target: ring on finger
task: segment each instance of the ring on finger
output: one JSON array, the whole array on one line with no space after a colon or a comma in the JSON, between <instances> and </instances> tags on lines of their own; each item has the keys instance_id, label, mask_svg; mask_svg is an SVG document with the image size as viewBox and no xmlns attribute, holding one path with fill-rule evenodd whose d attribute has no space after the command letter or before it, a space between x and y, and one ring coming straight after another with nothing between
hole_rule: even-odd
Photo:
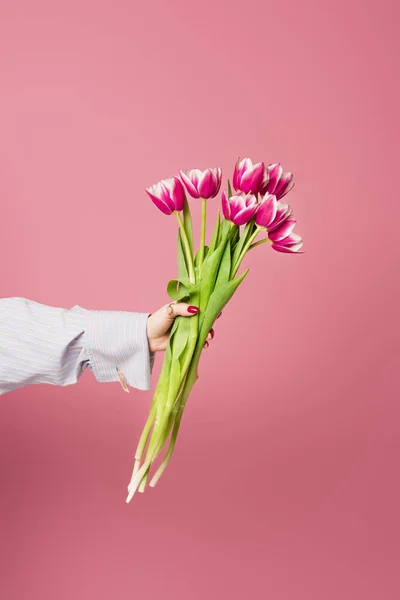
<instances>
[{"instance_id":1,"label":"ring on finger","mask_svg":"<svg viewBox=\"0 0 400 600\"><path fill-rule=\"evenodd\" d=\"M175 314L173 310L172 305L176 303L174 301L170 303L167 307L167 311L170 316L174 315Z\"/></svg>"}]
</instances>

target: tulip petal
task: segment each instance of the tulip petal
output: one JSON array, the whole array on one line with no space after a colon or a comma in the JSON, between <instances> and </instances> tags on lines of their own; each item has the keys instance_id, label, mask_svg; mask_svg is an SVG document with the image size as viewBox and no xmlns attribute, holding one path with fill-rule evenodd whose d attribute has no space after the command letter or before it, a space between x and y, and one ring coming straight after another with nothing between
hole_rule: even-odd
<instances>
[{"instance_id":1,"label":"tulip petal","mask_svg":"<svg viewBox=\"0 0 400 600\"><path fill-rule=\"evenodd\" d=\"M235 190L238 190L239 188L239 173L241 162L239 157L236 162L235 166L232 180L232 184Z\"/></svg>"},{"instance_id":2,"label":"tulip petal","mask_svg":"<svg viewBox=\"0 0 400 600\"><path fill-rule=\"evenodd\" d=\"M300 235L295 233L291 233L290 235L286 237L284 241L285 245L289 245L298 243L302 241L302 239ZM279 242L282 243L284 242Z\"/></svg>"},{"instance_id":3,"label":"tulip petal","mask_svg":"<svg viewBox=\"0 0 400 600\"><path fill-rule=\"evenodd\" d=\"M279 227L282 223L292 215L292 210L290 206L286 204L284 204L277 200L277 209L275 217L273 221L268 227L268 231L273 231Z\"/></svg>"},{"instance_id":4,"label":"tulip petal","mask_svg":"<svg viewBox=\"0 0 400 600\"><path fill-rule=\"evenodd\" d=\"M222 194L222 211L224 216L226 220L231 220L230 206L225 189Z\"/></svg>"},{"instance_id":5,"label":"tulip petal","mask_svg":"<svg viewBox=\"0 0 400 600\"><path fill-rule=\"evenodd\" d=\"M299 250L303 247L303 242L299 242L299 243L291 245L292 246L281 246L278 244L272 243L272 248L277 251L285 253L304 253Z\"/></svg>"},{"instance_id":6,"label":"tulip petal","mask_svg":"<svg viewBox=\"0 0 400 600\"><path fill-rule=\"evenodd\" d=\"M229 199L230 204L231 216L232 221L237 225L242 225L248 222L254 215L258 207L257 201L254 195L248 196L234 196Z\"/></svg>"},{"instance_id":7,"label":"tulip petal","mask_svg":"<svg viewBox=\"0 0 400 600\"><path fill-rule=\"evenodd\" d=\"M276 188L275 193L278 199L283 197L292 189L294 185L293 174L288 172L287 173L283 173L278 183Z\"/></svg>"},{"instance_id":8,"label":"tulip petal","mask_svg":"<svg viewBox=\"0 0 400 600\"><path fill-rule=\"evenodd\" d=\"M297 221L295 220L286 219L278 228L271 232L268 232L268 236L273 242L277 242L283 240L289 236L292 232Z\"/></svg>"},{"instance_id":9,"label":"tulip petal","mask_svg":"<svg viewBox=\"0 0 400 600\"><path fill-rule=\"evenodd\" d=\"M265 191L266 189L267 185L269 182L269 177L270 179L268 168L266 167L264 167L264 171L263 180L260 187L260 194L265 195L262 193L264 189Z\"/></svg>"},{"instance_id":10,"label":"tulip petal","mask_svg":"<svg viewBox=\"0 0 400 600\"><path fill-rule=\"evenodd\" d=\"M162 200L156 196L154 195L146 189L146 191L155 205L161 210L164 214L169 215L173 212L167 204Z\"/></svg>"},{"instance_id":11,"label":"tulip petal","mask_svg":"<svg viewBox=\"0 0 400 600\"><path fill-rule=\"evenodd\" d=\"M269 175L269 182L267 187L267 191L272 194L275 194L275 191L278 183L282 175L283 170L280 164L281 163L274 163L276 164L269 165L268 169Z\"/></svg>"},{"instance_id":12,"label":"tulip petal","mask_svg":"<svg viewBox=\"0 0 400 600\"><path fill-rule=\"evenodd\" d=\"M245 201L243 196L237 195L233 195L228 199L230 207L230 211L232 215L234 215L241 210L246 206Z\"/></svg>"},{"instance_id":13,"label":"tulip petal","mask_svg":"<svg viewBox=\"0 0 400 600\"><path fill-rule=\"evenodd\" d=\"M298 252L303 245L303 241L300 235L292 233L284 239L277 242L272 242L272 247L276 250L282 252Z\"/></svg>"},{"instance_id":14,"label":"tulip petal","mask_svg":"<svg viewBox=\"0 0 400 600\"><path fill-rule=\"evenodd\" d=\"M175 210L180 211L184 210L185 198L185 193L184 188L181 182L178 177L174 176L173 193L172 199L173 199L175 206Z\"/></svg>"},{"instance_id":15,"label":"tulip petal","mask_svg":"<svg viewBox=\"0 0 400 600\"><path fill-rule=\"evenodd\" d=\"M233 219L234 224L237 225L243 225L250 221L253 217L257 209L257 206L252 205L247 207L236 213L236 214Z\"/></svg>"},{"instance_id":16,"label":"tulip petal","mask_svg":"<svg viewBox=\"0 0 400 600\"><path fill-rule=\"evenodd\" d=\"M247 193L253 193L250 185L249 187L249 182L246 178L246 174L252 173L255 167L259 165L253 165L250 158L245 158L241 160L239 158L236 163L234 172L233 181L233 186L236 191ZM251 175L247 175L248 178Z\"/></svg>"},{"instance_id":17,"label":"tulip petal","mask_svg":"<svg viewBox=\"0 0 400 600\"><path fill-rule=\"evenodd\" d=\"M215 180L214 175L211 169L207 169L202 175L199 180L198 189L199 194L201 198L208 199L213 195L215 187Z\"/></svg>"},{"instance_id":18,"label":"tulip petal","mask_svg":"<svg viewBox=\"0 0 400 600\"><path fill-rule=\"evenodd\" d=\"M163 195L162 199L171 206L171 210L181 211L183 210L185 199L185 194L183 185L181 181L175 176L171 178L165 179L161 182L165 189L165 195Z\"/></svg>"},{"instance_id":19,"label":"tulip petal","mask_svg":"<svg viewBox=\"0 0 400 600\"><path fill-rule=\"evenodd\" d=\"M222 170L219 166L216 170L216 175L215 173L216 181L216 185L214 193L212 196L213 197L214 197L219 193L222 181Z\"/></svg>"},{"instance_id":20,"label":"tulip petal","mask_svg":"<svg viewBox=\"0 0 400 600\"><path fill-rule=\"evenodd\" d=\"M195 198L199 198L199 194L196 188L196 187L192 181L192 177L190 176L192 172L190 171L187 172L181 171L179 173L182 180L188 192L191 196Z\"/></svg>"},{"instance_id":21,"label":"tulip petal","mask_svg":"<svg viewBox=\"0 0 400 600\"><path fill-rule=\"evenodd\" d=\"M267 194L261 201L258 206L257 213L255 219L255 223L260 226L266 228L275 220L278 203L274 195Z\"/></svg>"},{"instance_id":22,"label":"tulip petal","mask_svg":"<svg viewBox=\"0 0 400 600\"><path fill-rule=\"evenodd\" d=\"M247 194L251 193L256 195L260 190L264 178L264 174L265 168L264 163L257 163L256 165L252 166L245 171L241 177L240 186L241 191Z\"/></svg>"}]
</instances>

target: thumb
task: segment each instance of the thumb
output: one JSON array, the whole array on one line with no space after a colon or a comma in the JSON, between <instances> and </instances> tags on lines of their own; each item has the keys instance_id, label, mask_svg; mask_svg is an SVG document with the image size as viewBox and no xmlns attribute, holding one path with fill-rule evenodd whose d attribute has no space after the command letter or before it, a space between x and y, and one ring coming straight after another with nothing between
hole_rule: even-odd
<instances>
[{"instance_id":1,"label":"thumb","mask_svg":"<svg viewBox=\"0 0 400 600\"><path fill-rule=\"evenodd\" d=\"M186 316L184 317L192 316L198 313L199 311L199 307L180 302L181 303L172 303L171 306L173 310L173 314L170 316L173 318L177 316Z\"/></svg>"}]
</instances>

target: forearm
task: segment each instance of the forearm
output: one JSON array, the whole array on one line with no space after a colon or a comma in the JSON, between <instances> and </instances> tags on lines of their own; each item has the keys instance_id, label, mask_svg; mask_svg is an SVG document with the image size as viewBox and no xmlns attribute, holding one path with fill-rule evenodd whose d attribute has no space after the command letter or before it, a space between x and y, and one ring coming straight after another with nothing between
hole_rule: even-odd
<instances>
[{"instance_id":1,"label":"forearm","mask_svg":"<svg viewBox=\"0 0 400 600\"><path fill-rule=\"evenodd\" d=\"M128 385L144 390L149 389L154 357L149 351L146 333L146 321L149 313L135 313L124 311L92 311L75 305L71 310L48 306L23 298L2 298L0 302L0 395L25 385L43 383L65 386L76 383L86 368L90 369L99 382L119 381L117 366L123 374Z\"/></svg>"}]
</instances>

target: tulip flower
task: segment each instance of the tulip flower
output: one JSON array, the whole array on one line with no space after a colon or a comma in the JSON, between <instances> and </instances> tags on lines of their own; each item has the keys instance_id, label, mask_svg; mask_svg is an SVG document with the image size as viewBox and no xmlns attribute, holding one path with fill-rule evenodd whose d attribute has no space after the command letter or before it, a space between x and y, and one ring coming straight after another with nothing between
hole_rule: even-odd
<instances>
[{"instance_id":1,"label":"tulip flower","mask_svg":"<svg viewBox=\"0 0 400 600\"><path fill-rule=\"evenodd\" d=\"M256 197L253 195L233 195L229 199L225 191L222 192L222 209L225 219L232 222L236 225L244 225L252 219L257 210L258 206Z\"/></svg>"},{"instance_id":2,"label":"tulip flower","mask_svg":"<svg viewBox=\"0 0 400 600\"><path fill-rule=\"evenodd\" d=\"M154 185L146 189L147 194L149 195L153 202L164 214L169 215L173 213L182 211L184 207L185 195L183 186L180 180L175 176L171 178L165 179Z\"/></svg>"},{"instance_id":3,"label":"tulip flower","mask_svg":"<svg viewBox=\"0 0 400 600\"><path fill-rule=\"evenodd\" d=\"M128 503L136 492L144 492L150 472L162 451L166 450L162 461L148 485L154 487L166 468L173 453L186 403L198 377L198 366L207 336L224 308L248 273L249 269L237 277L237 272L249 250L268 241L276 251L284 253L300 253L303 243L301 237L293 232L296 223L289 205L278 201L293 185L292 174L283 172L279 163L266 168L263 163L254 164L247 158L236 162L233 180L234 194L228 181L228 192L222 192L222 218L219 210L209 245L205 246L205 208L207 200L214 197L220 190L222 173L220 168L215 169L179 171L182 181L176 177L164 180L145 190L153 201L164 214L175 213L179 225L177 278L168 282L167 293L174 302L186 302L199 307L199 311L189 319L177 317L172 325L159 377L147 420L138 443L132 475L128 488ZM192 197L202 199L202 229L199 251L195 254L191 213L184 187ZM253 242L261 231L268 233L261 241ZM259 202L256 196L264 190Z\"/></svg>"},{"instance_id":4,"label":"tulip flower","mask_svg":"<svg viewBox=\"0 0 400 600\"><path fill-rule=\"evenodd\" d=\"M292 233L286 237L278 241L273 241L273 233L269 233L269 237L272 242L272 248L280 252L289 253L303 253L299 251L303 245L302 237L295 233Z\"/></svg>"},{"instance_id":5,"label":"tulip flower","mask_svg":"<svg viewBox=\"0 0 400 600\"><path fill-rule=\"evenodd\" d=\"M255 223L262 229L266 229L268 233L268 237L254 244L253 247L265 242L270 241L273 249L282 252L299 252L303 244L301 237L292 232L297 220L291 219L292 211L289 205L277 201L276 195L267 194L261 201L258 208L255 219Z\"/></svg>"},{"instance_id":6,"label":"tulip flower","mask_svg":"<svg viewBox=\"0 0 400 600\"><path fill-rule=\"evenodd\" d=\"M294 186L293 174L289 172L284 172L280 163L278 163L269 165L267 170L268 174L268 181L261 187L260 192L261 196L267 193L275 195L277 199L279 199L286 195Z\"/></svg>"},{"instance_id":7,"label":"tulip flower","mask_svg":"<svg viewBox=\"0 0 400 600\"><path fill-rule=\"evenodd\" d=\"M187 171L180 171L180 176L189 194L193 197L202 199L202 221L198 263L199 269L204 261L205 243L206 215L206 200L215 197L218 193L220 189L222 176L222 169L219 167L214 169L207 169L203 171L195 168Z\"/></svg>"},{"instance_id":8,"label":"tulip flower","mask_svg":"<svg viewBox=\"0 0 400 600\"><path fill-rule=\"evenodd\" d=\"M233 187L238 192L242 192L246 194L258 194L267 184L269 179L269 175L264 163L263 162L257 163L253 165L252 161L248 158L241 159L243 160L238 159L235 166L233 177Z\"/></svg>"},{"instance_id":9,"label":"tulip flower","mask_svg":"<svg viewBox=\"0 0 400 600\"><path fill-rule=\"evenodd\" d=\"M261 200L259 203L257 212L255 218L255 223L260 227L272 231L278 227L287 219L292 215L292 211L289 205L279 202L275 195L269 194L267 193Z\"/></svg>"},{"instance_id":10,"label":"tulip flower","mask_svg":"<svg viewBox=\"0 0 400 600\"><path fill-rule=\"evenodd\" d=\"M220 189L222 176L222 171L220 167L213 169L207 169L203 171L195 168L191 170L179 172L181 179L190 195L194 198L198 198L207 199L215 197L218 193Z\"/></svg>"}]
</instances>

